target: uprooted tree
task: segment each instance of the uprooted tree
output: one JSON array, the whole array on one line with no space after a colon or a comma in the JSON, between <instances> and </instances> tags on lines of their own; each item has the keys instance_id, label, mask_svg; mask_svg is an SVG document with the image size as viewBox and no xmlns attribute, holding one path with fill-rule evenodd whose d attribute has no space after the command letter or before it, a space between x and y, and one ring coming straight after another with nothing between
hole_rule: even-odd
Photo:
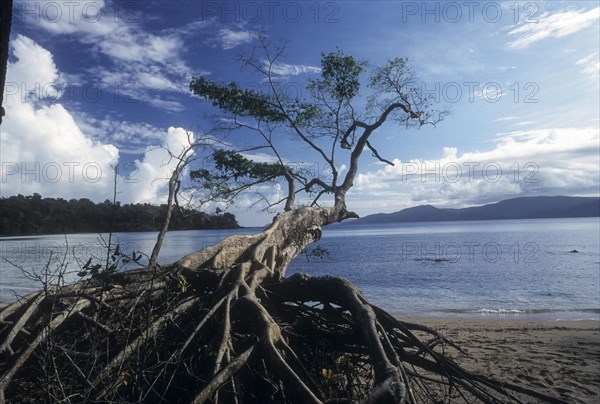
<instances>
[{"instance_id":1,"label":"uprooted tree","mask_svg":"<svg viewBox=\"0 0 600 404\"><path fill-rule=\"evenodd\" d=\"M358 172L361 155L368 150L376 158L389 164L374 147L371 138L387 122L409 127L437 123L446 113L433 111L404 58L393 59L381 67L373 67L339 51L322 55L321 77L307 82L308 95L299 99L286 96L278 84L282 47L272 51L261 37L265 59L241 58L245 67L260 75L270 88L266 92L244 89L237 83L221 84L202 78L192 79L191 92L210 102L223 114L215 121L224 137L241 130L250 141L243 149L269 152L275 162L257 163L244 156L227 141L228 147L213 152L214 167L192 170L191 176L208 200L229 201L251 188L279 182L287 185L287 194L279 199L263 195L267 205L279 202L285 206L267 229L256 235L234 235L211 247L189 254L174 264L123 271L99 272L73 285L48 286L0 310L0 400L91 402L411 402L503 402L522 395L550 401L554 400L521 386L496 381L463 369L445 354L445 349L460 349L434 330L400 321L370 303L350 281L336 277L285 276L287 267L298 254L320 238L322 226L358 216L346 208L346 197ZM315 153L328 167L315 175L300 164L290 164L278 147L287 136ZM362 77L370 71L367 100L361 97ZM113 258L139 262L140 255L125 257L121 251L114 251ZM308 206L298 207L296 194L310 196ZM339 168L341 160L349 167L342 173Z\"/></svg>"}]
</instances>

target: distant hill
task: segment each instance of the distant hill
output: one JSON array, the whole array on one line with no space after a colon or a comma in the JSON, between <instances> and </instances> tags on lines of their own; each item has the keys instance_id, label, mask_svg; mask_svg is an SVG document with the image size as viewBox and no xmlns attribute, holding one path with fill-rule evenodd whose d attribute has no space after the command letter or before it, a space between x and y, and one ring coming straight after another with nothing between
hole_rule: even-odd
<instances>
[{"instance_id":1,"label":"distant hill","mask_svg":"<svg viewBox=\"0 0 600 404\"><path fill-rule=\"evenodd\" d=\"M481 206L457 209L439 208L429 205L423 205L406 209L393 213L386 214L382 213L366 216L362 218L344 223L348 225L357 224L379 224L409 222L452 221L484 220L523 219L548 218L585 217L600 217L600 198L592 197L542 196L544 197L523 197L504 200L500 202Z\"/></svg>"}]
</instances>

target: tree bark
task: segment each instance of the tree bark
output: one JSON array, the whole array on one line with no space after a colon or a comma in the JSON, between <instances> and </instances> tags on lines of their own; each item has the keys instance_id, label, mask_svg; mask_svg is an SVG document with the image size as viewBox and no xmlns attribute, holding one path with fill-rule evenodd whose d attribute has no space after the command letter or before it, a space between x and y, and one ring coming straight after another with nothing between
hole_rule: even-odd
<instances>
[{"instance_id":1,"label":"tree bark","mask_svg":"<svg viewBox=\"0 0 600 404\"><path fill-rule=\"evenodd\" d=\"M243 262L254 261L265 265L271 269L278 279L283 279L288 266L308 245L321 239L322 227L332 223L339 222L350 217L357 217L354 213L337 208L318 208L306 207L300 209L279 213L268 228L261 233L252 236L242 235L229 237L216 245L188 255L184 257L177 263L180 267L188 269L199 269L203 268L226 269Z\"/></svg>"},{"instance_id":2,"label":"tree bark","mask_svg":"<svg viewBox=\"0 0 600 404\"><path fill-rule=\"evenodd\" d=\"M176 169L170 178L168 184L168 195L166 211L163 219L161 228L157 237L157 240L153 248L149 261L149 268L155 268L158 261L158 256L167 233L171 218L175 196L177 183L180 173L179 169Z\"/></svg>"},{"instance_id":3,"label":"tree bark","mask_svg":"<svg viewBox=\"0 0 600 404\"><path fill-rule=\"evenodd\" d=\"M0 126L4 115L5 115L5 111L2 105L3 103L8 60L9 50L9 40L11 28L12 18L13 0L3 0L0 6Z\"/></svg>"}]
</instances>

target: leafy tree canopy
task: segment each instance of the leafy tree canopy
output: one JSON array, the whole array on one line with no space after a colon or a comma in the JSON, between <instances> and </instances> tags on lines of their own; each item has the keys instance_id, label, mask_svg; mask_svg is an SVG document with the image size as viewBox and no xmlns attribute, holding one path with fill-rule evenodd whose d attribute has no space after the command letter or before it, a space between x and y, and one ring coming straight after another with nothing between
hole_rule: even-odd
<instances>
[{"instance_id":1,"label":"leafy tree canopy","mask_svg":"<svg viewBox=\"0 0 600 404\"><path fill-rule=\"evenodd\" d=\"M448 112L434 110L432 100L424 93L406 58L395 58L378 67L344 53L341 49L321 55L320 78L306 80L306 91L302 97L292 97L284 92L279 84L282 79L277 73L278 61L284 53L283 47L272 50L264 36L259 36L265 57L258 60L254 55L240 58L242 65L260 76L269 87L267 91L250 90L235 82L220 84L202 77L193 79L190 85L192 93L208 101L224 114L214 118L216 131L226 136L233 131L243 131L253 143L245 146L246 150L259 150L269 152L275 162L255 162L243 156L244 149L235 146L214 152L211 157L214 162L213 168L193 170L190 177L209 194L208 200L232 200L240 193L261 184L285 180L288 184L287 197L273 202L261 194L268 207L284 202L288 211L294 207L296 193L304 191L312 196L311 206L316 206L323 195L333 195L335 205L341 210L345 210L345 197L358 171L359 158L365 149L369 149L374 157L387 164L394 164L382 156L370 141L371 135L388 120L406 127L417 127L427 124L435 124L444 118ZM325 169L317 173L307 171L303 164L291 164L280 155L281 144L290 139L316 153L318 160L325 163ZM341 177L339 170L341 156L349 160L348 171Z\"/></svg>"}]
</instances>

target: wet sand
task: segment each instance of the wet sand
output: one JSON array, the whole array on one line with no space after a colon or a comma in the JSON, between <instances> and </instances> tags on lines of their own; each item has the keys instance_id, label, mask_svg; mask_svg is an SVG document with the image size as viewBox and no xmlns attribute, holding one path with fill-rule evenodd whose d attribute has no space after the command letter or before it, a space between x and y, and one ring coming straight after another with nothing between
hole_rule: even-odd
<instances>
[{"instance_id":1,"label":"wet sand","mask_svg":"<svg viewBox=\"0 0 600 404\"><path fill-rule=\"evenodd\" d=\"M531 321L462 319L422 317L418 318L398 317L402 320L423 324L435 329L461 346L468 355L449 349L450 356L467 369L488 375L494 378L526 386L550 396L574 403L600 403L600 321Z\"/></svg>"}]
</instances>

